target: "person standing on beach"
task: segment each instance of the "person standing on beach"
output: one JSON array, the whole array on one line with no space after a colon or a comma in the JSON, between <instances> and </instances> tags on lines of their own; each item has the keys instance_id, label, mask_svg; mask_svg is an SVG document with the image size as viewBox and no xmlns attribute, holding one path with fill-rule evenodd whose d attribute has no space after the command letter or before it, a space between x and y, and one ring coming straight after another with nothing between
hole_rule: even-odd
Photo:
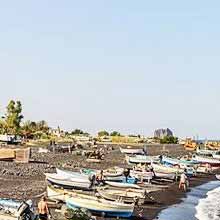
<instances>
[{"instance_id":1,"label":"person standing on beach","mask_svg":"<svg viewBox=\"0 0 220 220\"><path fill-rule=\"evenodd\" d=\"M183 173L182 173L180 177L179 188L181 191L183 189L186 193L187 189L187 188L189 184L188 179L185 173L186 173L186 168Z\"/></svg>"},{"instance_id":2,"label":"person standing on beach","mask_svg":"<svg viewBox=\"0 0 220 220\"><path fill-rule=\"evenodd\" d=\"M46 220L50 219L50 215L48 206L47 201L45 196L44 195L38 204L39 219L42 220Z\"/></svg>"}]
</instances>

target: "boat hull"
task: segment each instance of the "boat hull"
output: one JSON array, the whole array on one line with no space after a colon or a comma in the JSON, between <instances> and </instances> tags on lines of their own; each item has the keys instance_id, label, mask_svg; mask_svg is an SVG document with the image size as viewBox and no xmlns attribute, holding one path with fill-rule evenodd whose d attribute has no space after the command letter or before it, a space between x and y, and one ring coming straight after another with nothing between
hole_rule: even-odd
<instances>
[{"instance_id":1,"label":"boat hull","mask_svg":"<svg viewBox=\"0 0 220 220\"><path fill-rule=\"evenodd\" d=\"M96 202L92 203L85 201L75 198L68 198L67 200L66 198L66 203L67 207L71 209L82 208L87 209L92 212L95 213L111 217L122 217L127 218L131 217L133 213L134 207L133 205L130 205L126 207L126 204L122 204L112 202L112 204L111 205L109 201L109 205L105 203L101 203L101 201L105 201L104 200L100 200L100 205L98 201L97 205ZM121 204L123 207L120 207Z\"/></svg>"}]
</instances>

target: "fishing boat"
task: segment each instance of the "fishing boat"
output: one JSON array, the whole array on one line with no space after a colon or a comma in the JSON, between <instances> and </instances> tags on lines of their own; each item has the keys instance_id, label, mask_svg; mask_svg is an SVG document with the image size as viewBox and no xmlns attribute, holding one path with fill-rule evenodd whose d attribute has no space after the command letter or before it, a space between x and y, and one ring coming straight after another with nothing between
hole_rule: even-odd
<instances>
[{"instance_id":1,"label":"fishing boat","mask_svg":"<svg viewBox=\"0 0 220 220\"><path fill-rule=\"evenodd\" d=\"M154 171L154 172L165 173L175 173L173 174L177 173L181 173L185 170L182 169L178 166L174 167L168 166L162 164L156 163L152 163L151 166L153 167Z\"/></svg>"},{"instance_id":2,"label":"fishing boat","mask_svg":"<svg viewBox=\"0 0 220 220\"><path fill-rule=\"evenodd\" d=\"M220 151L216 151L216 152L212 154L212 157L215 159L219 159L220 161Z\"/></svg>"},{"instance_id":3,"label":"fishing boat","mask_svg":"<svg viewBox=\"0 0 220 220\"><path fill-rule=\"evenodd\" d=\"M105 187L101 187L103 188L98 188L97 190L100 196L104 198L105 199L113 201L119 201L127 203L133 203L138 201L138 204L141 205L145 203L146 198L146 194L145 190L140 189L140 190L128 188L129 189L124 189Z\"/></svg>"},{"instance_id":4,"label":"fishing boat","mask_svg":"<svg viewBox=\"0 0 220 220\"><path fill-rule=\"evenodd\" d=\"M153 159L151 156L137 155L133 156L127 156L126 159L128 163L129 164L151 164L151 163Z\"/></svg>"},{"instance_id":5,"label":"fishing boat","mask_svg":"<svg viewBox=\"0 0 220 220\"><path fill-rule=\"evenodd\" d=\"M46 179L51 183L55 185L62 186L60 187L67 188L71 188L84 189L89 190L91 185L91 183L88 179L82 178L68 178L61 176L57 174L52 174L46 173Z\"/></svg>"},{"instance_id":6,"label":"fishing boat","mask_svg":"<svg viewBox=\"0 0 220 220\"><path fill-rule=\"evenodd\" d=\"M60 176L67 178L83 178L88 180L88 175L78 172L71 171L67 170L63 170L56 168L56 173Z\"/></svg>"},{"instance_id":7,"label":"fishing boat","mask_svg":"<svg viewBox=\"0 0 220 220\"><path fill-rule=\"evenodd\" d=\"M118 177L104 177L104 180L107 181L117 182L128 183L135 184L137 181L136 177L131 176L133 177L128 177L127 180L125 176L120 176Z\"/></svg>"},{"instance_id":8,"label":"fishing boat","mask_svg":"<svg viewBox=\"0 0 220 220\"><path fill-rule=\"evenodd\" d=\"M219 181L220 179L220 175L216 175L216 177Z\"/></svg>"},{"instance_id":9,"label":"fishing boat","mask_svg":"<svg viewBox=\"0 0 220 220\"><path fill-rule=\"evenodd\" d=\"M192 166L186 165L185 166L181 168L180 165L174 166L170 166L163 164L159 164L153 163L151 164L154 170L154 172L165 173L171 173L177 175L175 176L179 176L182 173L186 171L186 175L189 177L196 176L196 171Z\"/></svg>"},{"instance_id":10,"label":"fishing boat","mask_svg":"<svg viewBox=\"0 0 220 220\"><path fill-rule=\"evenodd\" d=\"M63 202L65 202L66 198L72 196L76 194L82 194L91 195L95 195L95 193L94 192L79 190L73 190L63 189L59 187L56 187L51 185L47 185L47 194L48 198L52 201Z\"/></svg>"},{"instance_id":11,"label":"fishing boat","mask_svg":"<svg viewBox=\"0 0 220 220\"><path fill-rule=\"evenodd\" d=\"M104 214L105 216L118 217L123 217L128 218L132 216L134 209L134 204L127 204L119 202L108 201L108 200L98 198L94 196L76 194L71 197L66 198L66 203L67 207L71 209L80 208L86 209L94 213Z\"/></svg>"},{"instance_id":12,"label":"fishing boat","mask_svg":"<svg viewBox=\"0 0 220 220\"><path fill-rule=\"evenodd\" d=\"M112 168L108 168L110 169L103 170L103 173L104 177L119 177L123 175L124 171L124 169L119 167L114 167ZM82 169L79 171L83 174L89 175L90 174L95 174L100 173L100 170L88 169Z\"/></svg>"},{"instance_id":13,"label":"fishing boat","mask_svg":"<svg viewBox=\"0 0 220 220\"><path fill-rule=\"evenodd\" d=\"M220 160L212 158L199 156L200 155L195 155L193 156L193 160L194 160L202 164L210 164L210 166L215 167L220 167Z\"/></svg>"},{"instance_id":14,"label":"fishing boat","mask_svg":"<svg viewBox=\"0 0 220 220\"><path fill-rule=\"evenodd\" d=\"M0 199L0 220L19 220L23 219L28 220L32 220L36 219L36 215L31 211L32 206L32 202L30 200L26 202L16 201L18 200L6 199Z\"/></svg>"},{"instance_id":15,"label":"fishing boat","mask_svg":"<svg viewBox=\"0 0 220 220\"><path fill-rule=\"evenodd\" d=\"M126 154L134 154L139 155L137 154L142 155L144 154L144 153L143 149L128 148L120 148L121 153Z\"/></svg>"},{"instance_id":16,"label":"fishing boat","mask_svg":"<svg viewBox=\"0 0 220 220\"><path fill-rule=\"evenodd\" d=\"M164 156L162 158L162 163L167 164L165 165L170 165L174 166L178 165L182 168L184 168L186 166L190 166L190 165L192 166L196 164L198 164L198 162L194 160L190 160L180 159L181 160L174 158L172 158Z\"/></svg>"},{"instance_id":17,"label":"fishing boat","mask_svg":"<svg viewBox=\"0 0 220 220\"><path fill-rule=\"evenodd\" d=\"M172 173L158 172L153 172L155 173L155 177L158 178L162 179L175 180L177 178L177 174L176 173Z\"/></svg>"},{"instance_id":18,"label":"fishing boat","mask_svg":"<svg viewBox=\"0 0 220 220\"><path fill-rule=\"evenodd\" d=\"M123 183L117 182L105 181L106 184L113 187L126 188L133 188L140 189L141 187L135 184L129 183Z\"/></svg>"},{"instance_id":19,"label":"fishing boat","mask_svg":"<svg viewBox=\"0 0 220 220\"><path fill-rule=\"evenodd\" d=\"M206 148L202 149L198 147L196 150L196 153L201 156L211 156L217 152L217 151L206 149L204 149Z\"/></svg>"},{"instance_id":20,"label":"fishing boat","mask_svg":"<svg viewBox=\"0 0 220 220\"><path fill-rule=\"evenodd\" d=\"M153 173L148 171L135 170L131 170L130 173L131 176L137 178L135 179L146 181L150 181L153 177Z\"/></svg>"}]
</instances>

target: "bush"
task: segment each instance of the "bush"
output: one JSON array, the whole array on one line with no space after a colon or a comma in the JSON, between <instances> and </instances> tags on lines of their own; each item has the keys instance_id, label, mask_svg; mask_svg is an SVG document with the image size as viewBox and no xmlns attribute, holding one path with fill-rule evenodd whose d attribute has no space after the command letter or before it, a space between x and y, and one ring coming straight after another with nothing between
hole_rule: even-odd
<instances>
[{"instance_id":1,"label":"bush","mask_svg":"<svg viewBox=\"0 0 220 220\"><path fill-rule=\"evenodd\" d=\"M68 220L89 220L91 219L91 215L88 211L81 209L67 209L67 213L66 211L65 216Z\"/></svg>"}]
</instances>

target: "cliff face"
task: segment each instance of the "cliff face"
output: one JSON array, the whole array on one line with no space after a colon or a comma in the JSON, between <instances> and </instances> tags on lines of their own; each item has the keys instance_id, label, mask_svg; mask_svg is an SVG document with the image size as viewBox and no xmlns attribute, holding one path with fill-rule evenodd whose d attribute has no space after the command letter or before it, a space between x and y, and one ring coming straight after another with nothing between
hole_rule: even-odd
<instances>
[{"instance_id":1,"label":"cliff face","mask_svg":"<svg viewBox=\"0 0 220 220\"><path fill-rule=\"evenodd\" d=\"M165 137L166 136L173 136L173 132L168 128L164 129L159 129L155 130L154 135L155 138L159 138L160 139Z\"/></svg>"}]
</instances>

